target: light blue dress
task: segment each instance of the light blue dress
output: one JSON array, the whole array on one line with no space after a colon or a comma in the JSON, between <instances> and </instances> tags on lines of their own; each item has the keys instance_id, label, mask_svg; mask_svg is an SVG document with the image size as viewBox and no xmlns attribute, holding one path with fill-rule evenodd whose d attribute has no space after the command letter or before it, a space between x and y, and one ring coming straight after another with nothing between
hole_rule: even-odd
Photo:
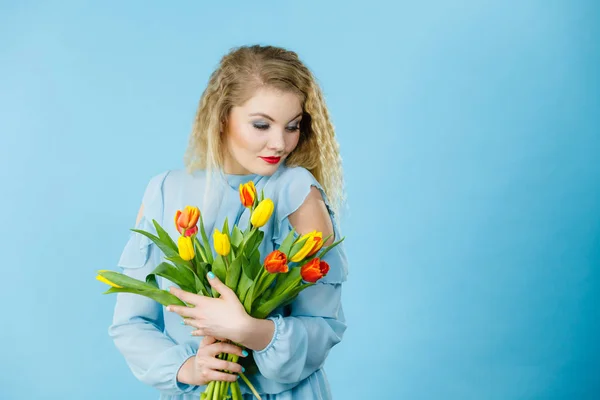
<instances>
[{"instance_id":1,"label":"light blue dress","mask_svg":"<svg viewBox=\"0 0 600 400\"><path fill-rule=\"evenodd\" d=\"M303 291L285 313L282 309L275 310L269 317L275 324L275 332L267 348L252 353L260 372L248 377L264 399L331 399L332 395L323 366L329 351L342 340L346 327L341 301L342 284L347 278L347 262L342 242L324 257L330 266L329 274L313 286ZM292 228L287 217L302 204L312 185L320 189L328 208L329 204L321 186L307 169L282 165L272 176L246 175L224 175L218 179L210 178L210 196L204 196L208 178L203 171L190 174L183 170L170 170L153 177L149 182L143 196L144 213L136 228L155 233L151 220L156 219L175 241L178 236L173 220L176 210L192 205L200 208L208 234L211 238L214 227L221 229L225 218L241 227L247 227L249 212L239 203L238 184L253 180L258 191L264 190L265 196L271 198L276 205L273 216L263 229L266 235L260 250L263 257L279 245ZM205 386L186 385L176 380L178 370L185 361L196 354L201 338L190 336L193 327L180 324L181 318L178 314L167 312L162 305L143 296L119 292L116 297L113 321L108 332L136 379L159 390L161 400L185 400L198 399ZM118 264L128 276L142 280L165 258L161 251L145 236L131 232ZM329 209L333 224L336 240L341 237L335 214ZM241 390L247 400L254 397L240 378ZM159 278L159 286L164 289L175 285L163 278Z\"/></svg>"}]
</instances>

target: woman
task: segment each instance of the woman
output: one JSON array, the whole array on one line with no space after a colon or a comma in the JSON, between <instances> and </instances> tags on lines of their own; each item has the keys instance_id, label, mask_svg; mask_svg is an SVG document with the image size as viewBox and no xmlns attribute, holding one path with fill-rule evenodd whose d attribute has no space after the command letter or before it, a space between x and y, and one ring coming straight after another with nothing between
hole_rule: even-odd
<instances>
[{"instance_id":1,"label":"woman","mask_svg":"<svg viewBox=\"0 0 600 400\"><path fill-rule=\"evenodd\" d=\"M147 185L136 223L139 229L153 231L152 219L158 221L173 238L179 235L171 221L177 210L189 205L199 205L208 233L221 226L224 220L244 226L248 223L248 209L241 205L238 193L239 185L252 180L257 189L273 200L276 208L270 221L262 228L266 234L259 251L263 257L277 247L293 227L300 235L316 230L333 236L327 244L340 237L333 211L341 202L342 178L339 152L322 94L312 74L293 52L269 46L240 47L227 54L211 77L200 102L186 158L186 170L170 170L153 177ZM217 299L204 299L210 306L189 308L171 306L167 308L143 296L121 293L117 295L114 317L109 333L135 376L160 391L162 399L197 399L210 380L235 380L243 366L214 358L221 352L236 354L247 360L252 356L259 370L248 377L264 399L328 399L332 396L322 367L331 348L340 342L346 328L341 302L341 286L348 276L343 245L338 245L323 258L330 266L330 272L315 285L303 291L289 307L276 310L266 320L257 320L248 316L239 301L217 277L208 280L223 295ZM132 233L119 261L126 275L142 280L164 259L162 254L146 236ZM188 303L194 303L200 296L182 290L163 280L159 285ZM252 354L216 340L228 339L245 346ZM252 398L251 390L240 381L245 400ZM184 326L182 316L188 317Z\"/></svg>"}]
</instances>

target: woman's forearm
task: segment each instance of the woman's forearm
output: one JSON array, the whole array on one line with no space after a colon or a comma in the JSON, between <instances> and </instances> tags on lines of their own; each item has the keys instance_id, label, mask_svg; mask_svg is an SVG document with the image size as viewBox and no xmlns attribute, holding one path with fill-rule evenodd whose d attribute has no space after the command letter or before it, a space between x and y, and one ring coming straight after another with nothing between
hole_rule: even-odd
<instances>
[{"instance_id":1,"label":"woman's forearm","mask_svg":"<svg viewBox=\"0 0 600 400\"><path fill-rule=\"evenodd\" d=\"M274 334L275 326L272 320L257 319L250 317L247 321L245 325L243 338L240 344L249 349L257 351L265 349L270 342Z\"/></svg>"}]
</instances>

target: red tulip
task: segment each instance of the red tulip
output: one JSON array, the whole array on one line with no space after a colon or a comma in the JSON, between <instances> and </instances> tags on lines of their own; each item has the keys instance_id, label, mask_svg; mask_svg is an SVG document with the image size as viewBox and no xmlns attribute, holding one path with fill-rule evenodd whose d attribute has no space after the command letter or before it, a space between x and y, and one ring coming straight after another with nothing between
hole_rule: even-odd
<instances>
[{"instance_id":1,"label":"red tulip","mask_svg":"<svg viewBox=\"0 0 600 400\"><path fill-rule=\"evenodd\" d=\"M330 267L325 261L321 261L319 258L315 258L310 261L301 267L301 276L304 281L314 283L325 276L329 271Z\"/></svg>"},{"instance_id":2,"label":"red tulip","mask_svg":"<svg viewBox=\"0 0 600 400\"><path fill-rule=\"evenodd\" d=\"M275 250L265 257L264 266L267 271L272 274L277 273L287 273L288 271L287 259L286 255L282 252L278 250Z\"/></svg>"}]
</instances>

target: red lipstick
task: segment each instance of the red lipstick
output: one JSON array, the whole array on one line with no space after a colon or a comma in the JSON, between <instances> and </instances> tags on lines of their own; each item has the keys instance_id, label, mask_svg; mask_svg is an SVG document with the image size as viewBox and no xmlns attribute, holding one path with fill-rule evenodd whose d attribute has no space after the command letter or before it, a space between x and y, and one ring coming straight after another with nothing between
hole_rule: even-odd
<instances>
[{"instance_id":1,"label":"red lipstick","mask_svg":"<svg viewBox=\"0 0 600 400\"><path fill-rule=\"evenodd\" d=\"M259 157L262 159L266 162L270 164L276 164L280 161L281 157Z\"/></svg>"}]
</instances>

